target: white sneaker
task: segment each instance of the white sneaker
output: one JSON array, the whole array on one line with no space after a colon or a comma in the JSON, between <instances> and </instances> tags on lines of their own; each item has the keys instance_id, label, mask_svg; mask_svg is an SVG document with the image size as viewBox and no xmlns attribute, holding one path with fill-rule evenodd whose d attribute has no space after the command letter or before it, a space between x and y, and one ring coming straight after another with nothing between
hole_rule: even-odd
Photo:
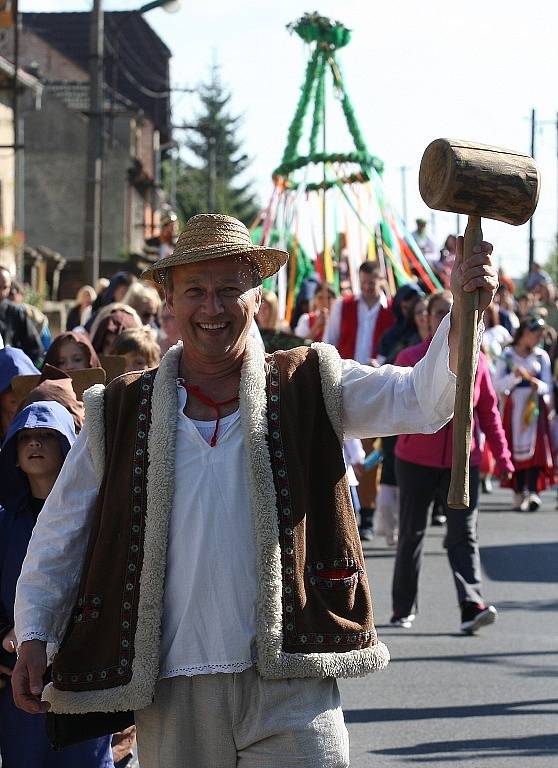
<instances>
[{"instance_id":1,"label":"white sneaker","mask_svg":"<svg viewBox=\"0 0 558 768\"><path fill-rule=\"evenodd\" d=\"M522 503L524 500L524 494L522 493L514 493L513 507L513 511L521 511L521 507Z\"/></svg>"},{"instance_id":2,"label":"white sneaker","mask_svg":"<svg viewBox=\"0 0 558 768\"><path fill-rule=\"evenodd\" d=\"M412 627L412 624L415 618L415 614L409 614L408 616L400 617L394 614L390 620L390 625L395 627L399 627L408 629Z\"/></svg>"},{"instance_id":3,"label":"white sneaker","mask_svg":"<svg viewBox=\"0 0 558 768\"><path fill-rule=\"evenodd\" d=\"M532 512L536 511L540 508L541 504L541 500L539 496L535 493L531 493L528 498L528 510Z\"/></svg>"},{"instance_id":4,"label":"white sneaker","mask_svg":"<svg viewBox=\"0 0 558 768\"><path fill-rule=\"evenodd\" d=\"M530 510L530 496L526 494L523 498L519 507L520 512L526 512Z\"/></svg>"}]
</instances>

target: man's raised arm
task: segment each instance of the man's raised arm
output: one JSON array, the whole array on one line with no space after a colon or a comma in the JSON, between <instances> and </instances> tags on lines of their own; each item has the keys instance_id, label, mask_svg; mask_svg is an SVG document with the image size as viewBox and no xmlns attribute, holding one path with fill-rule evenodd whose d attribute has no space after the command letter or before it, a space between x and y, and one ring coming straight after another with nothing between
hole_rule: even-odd
<instances>
[{"instance_id":1,"label":"man's raised arm","mask_svg":"<svg viewBox=\"0 0 558 768\"><path fill-rule=\"evenodd\" d=\"M412 369L388 365L375 369L349 361L343 361L342 387L343 391L343 426L347 437L379 437L388 435L436 432L452 418L458 357L458 327L462 293L480 289L479 306L479 317L491 301L498 284L496 271L491 262L492 245L483 241L466 265L462 264L463 239L459 238L456 262L452 271L451 286L454 301L451 313L440 324L424 357Z\"/></svg>"}]
</instances>

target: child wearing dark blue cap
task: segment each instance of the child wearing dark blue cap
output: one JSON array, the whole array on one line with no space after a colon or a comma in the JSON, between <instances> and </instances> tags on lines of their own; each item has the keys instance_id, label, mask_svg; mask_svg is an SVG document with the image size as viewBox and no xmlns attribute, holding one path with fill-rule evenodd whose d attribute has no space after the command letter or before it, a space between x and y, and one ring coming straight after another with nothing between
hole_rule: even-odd
<instances>
[{"instance_id":1,"label":"child wearing dark blue cap","mask_svg":"<svg viewBox=\"0 0 558 768\"><path fill-rule=\"evenodd\" d=\"M33 364L29 357L21 350L17 348L9 347L4 349L0 349L0 444L4 438L11 422L17 411L18 406L18 402L12 390L12 382L15 376L21 375L40 374L40 372Z\"/></svg>"},{"instance_id":2,"label":"child wearing dark blue cap","mask_svg":"<svg viewBox=\"0 0 558 768\"><path fill-rule=\"evenodd\" d=\"M109 736L87 741L57 752L52 749L48 741L45 728L45 715L30 715L15 707L13 700L10 681L11 670L15 662L15 644L13 608L17 581L33 529L44 502L55 482L68 452L76 437L73 418L61 404L51 401L32 403L15 416L9 428L0 453L0 599L0 686L0 752L3 768L88 768L113 768Z\"/></svg>"}]
</instances>

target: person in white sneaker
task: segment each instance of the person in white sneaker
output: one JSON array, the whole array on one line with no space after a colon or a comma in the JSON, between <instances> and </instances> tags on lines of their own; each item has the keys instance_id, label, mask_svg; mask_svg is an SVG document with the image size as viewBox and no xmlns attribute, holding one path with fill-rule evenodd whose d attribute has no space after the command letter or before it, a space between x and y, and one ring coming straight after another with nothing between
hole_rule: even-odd
<instances>
[{"instance_id":1,"label":"person in white sneaker","mask_svg":"<svg viewBox=\"0 0 558 768\"><path fill-rule=\"evenodd\" d=\"M435 434L400 434L395 449L395 472L399 487L399 511L400 523L399 538L392 585L392 610L391 625L409 629L414 621L428 510L437 492L441 501L447 525L445 545L461 612L461 631L470 633L495 620L497 614L494 606L486 605L482 597L480 563L477 526L478 511L479 471L482 453L478 437L480 429L484 433L496 460L496 466L499 474L511 475L513 468L498 409L498 400L491 383L486 357L480 351L474 389L474 421L469 473L470 503L466 510L450 509L446 503L451 473L452 453L452 422ZM428 311L431 333L435 333L443 319L451 310L452 295L448 290L431 295L428 301ZM405 349L397 356L396 363L400 365L415 365L423 358L431 342L429 337L420 344Z\"/></svg>"},{"instance_id":2,"label":"person in white sneaker","mask_svg":"<svg viewBox=\"0 0 558 768\"><path fill-rule=\"evenodd\" d=\"M505 349L497 363L494 375L494 385L497 392L504 396L504 410L503 421L515 470L511 484L514 490L514 509L525 512L538 510L541 504L539 493L555 483L556 473L554 463L549 418L549 410L553 385L550 359L546 351L539 346L545 327L544 319L537 317L531 317L522 321L515 333L512 345Z\"/></svg>"},{"instance_id":3,"label":"person in white sneaker","mask_svg":"<svg viewBox=\"0 0 558 768\"><path fill-rule=\"evenodd\" d=\"M177 319L183 341L168 351L157 369L126 374L86 393L86 424L70 453L35 528L17 587L14 627L20 654L11 680L16 704L33 715L51 708L59 725L73 719L59 716L82 713L74 727L102 727L120 730L134 713L141 768L234 768L240 764L284 768L344 768L349 765L348 738L335 678L360 676L386 667L390 655L374 629L369 586L342 454L342 435L357 438L414 431L435 432L452 417L459 350L456 319L464 293L478 290L481 312L491 300L498 282L487 242L463 265L458 259L452 276L456 315L442 320L423 359L413 367L373 367L342 359L332 346L324 343L266 355L248 334L261 300L263 279L276 273L287 261L288 253L252 244L248 229L238 220L218 214L201 214L189 220L172 255L155 263L144 276L163 283L167 305ZM54 652L52 682L42 691L48 644Z\"/></svg>"}]
</instances>

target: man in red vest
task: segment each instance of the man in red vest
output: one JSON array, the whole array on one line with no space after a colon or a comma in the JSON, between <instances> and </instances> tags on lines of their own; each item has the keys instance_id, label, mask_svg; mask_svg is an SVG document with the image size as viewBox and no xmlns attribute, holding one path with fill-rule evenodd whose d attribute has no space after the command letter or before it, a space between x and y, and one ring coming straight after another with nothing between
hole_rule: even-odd
<instances>
[{"instance_id":1,"label":"man in red vest","mask_svg":"<svg viewBox=\"0 0 558 768\"><path fill-rule=\"evenodd\" d=\"M384 332L394 324L395 318L389 306L389 301L384 290L384 279L378 262L362 262L359 271L359 282L360 292L358 296L351 295L340 299L332 308L324 336L324 341L336 346L342 358L355 360L361 363L374 365L380 338ZM359 482L360 515L361 519L360 532L361 540L370 541L373 537L373 517L377 486L377 471L374 469L364 474ZM373 450L374 438L363 440L363 447L367 454Z\"/></svg>"},{"instance_id":2,"label":"man in red vest","mask_svg":"<svg viewBox=\"0 0 558 768\"><path fill-rule=\"evenodd\" d=\"M359 271L359 280L360 292L358 296L352 295L344 297L337 302L332 309L323 340L336 346L342 358L355 360L368 365L376 356L379 340L384 331L391 327L395 321L394 315L389 308L389 302L384 289L384 280L378 263L368 261L361 264Z\"/></svg>"}]
</instances>

